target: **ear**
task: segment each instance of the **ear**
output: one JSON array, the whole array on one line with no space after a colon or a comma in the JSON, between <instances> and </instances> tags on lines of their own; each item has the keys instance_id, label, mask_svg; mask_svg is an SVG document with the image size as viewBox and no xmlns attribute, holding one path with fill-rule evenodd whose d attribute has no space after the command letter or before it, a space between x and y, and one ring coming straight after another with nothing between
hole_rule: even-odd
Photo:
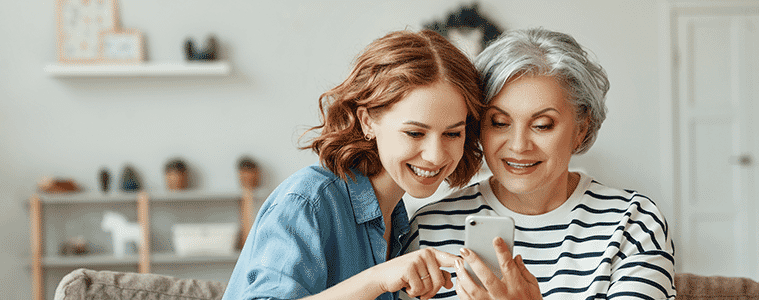
<instances>
[{"instance_id":1,"label":"ear","mask_svg":"<svg viewBox=\"0 0 759 300\"><path fill-rule=\"evenodd\" d=\"M576 133L573 145L573 152L575 152L580 146L584 140L588 132L589 128L589 118L587 117L578 123L576 130Z\"/></svg>"},{"instance_id":2,"label":"ear","mask_svg":"<svg viewBox=\"0 0 759 300\"><path fill-rule=\"evenodd\" d=\"M357 108L356 113L357 117L362 129L364 136L370 135L371 136L375 136L372 128L373 120L370 115L367 108L363 106Z\"/></svg>"}]
</instances>

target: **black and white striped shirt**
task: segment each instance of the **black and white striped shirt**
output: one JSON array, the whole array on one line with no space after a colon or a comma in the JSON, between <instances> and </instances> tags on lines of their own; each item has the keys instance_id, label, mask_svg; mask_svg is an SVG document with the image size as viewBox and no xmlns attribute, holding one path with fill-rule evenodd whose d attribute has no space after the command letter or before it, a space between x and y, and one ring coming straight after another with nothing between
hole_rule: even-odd
<instances>
[{"instance_id":1,"label":"black and white striped shirt","mask_svg":"<svg viewBox=\"0 0 759 300\"><path fill-rule=\"evenodd\" d=\"M407 252L426 247L433 247L457 255L464 244L464 219L468 214L512 216L516 223L514 250L514 255L521 254L527 268L538 280L544 299L675 299L674 274L674 248L664 216L650 199L634 191L620 190L607 187L593 180L588 175L580 173L581 179L575 191L563 205L553 211L540 215L522 215L509 210L497 200L487 179L456 192L441 200L429 204L418 210L411 220L412 229L405 241ZM442 288L434 299L457 299L455 290ZM449 269L454 275L455 270Z\"/></svg>"}]
</instances>

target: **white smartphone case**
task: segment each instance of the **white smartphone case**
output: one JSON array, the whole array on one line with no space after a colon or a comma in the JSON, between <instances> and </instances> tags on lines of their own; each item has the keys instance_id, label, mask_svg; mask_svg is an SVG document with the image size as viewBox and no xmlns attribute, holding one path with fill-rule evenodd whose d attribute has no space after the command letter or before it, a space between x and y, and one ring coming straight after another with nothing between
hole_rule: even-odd
<instances>
[{"instance_id":1,"label":"white smartphone case","mask_svg":"<svg viewBox=\"0 0 759 300\"><path fill-rule=\"evenodd\" d=\"M514 234L515 226L513 218L506 216L485 216L469 215L465 220L465 247L477 254L480 258L493 272L497 277L501 278L501 272L498 260L493 245L493 241L496 237L500 237L505 241L513 255ZM478 284L481 284L476 275L471 268L468 263L465 263L465 267L471 277L472 276Z\"/></svg>"}]
</instances>

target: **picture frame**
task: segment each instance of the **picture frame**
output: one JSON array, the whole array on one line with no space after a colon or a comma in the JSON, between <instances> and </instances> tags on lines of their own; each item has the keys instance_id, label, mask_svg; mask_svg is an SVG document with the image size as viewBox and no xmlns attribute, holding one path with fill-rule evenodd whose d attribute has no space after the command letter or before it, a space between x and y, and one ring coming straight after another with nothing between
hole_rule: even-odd
<instances>
[{"instance_id":1,"label":"picture frame","mask_svg":"<svg viewBox=\"0 0 759 300\"><path fill-rule=\"evenodd\" d=\"M100 62L111 63L139 63L143 61L145 57L142 32L134 29L125 29L123 30L114 30L101 32L100 37Z\"/></svg>"},{"instance_id":2,"label":"picture frame","mask_svg":"<svg viewBox=\"0 0 759 300\"><path fill-rule=\"evenodd\" d=\"M56 0L57 20L57 54L59 62L70 63L94 63L100 61L100 32L114 30L118 27L117 0Z\"/></svg>"}]
</instances>

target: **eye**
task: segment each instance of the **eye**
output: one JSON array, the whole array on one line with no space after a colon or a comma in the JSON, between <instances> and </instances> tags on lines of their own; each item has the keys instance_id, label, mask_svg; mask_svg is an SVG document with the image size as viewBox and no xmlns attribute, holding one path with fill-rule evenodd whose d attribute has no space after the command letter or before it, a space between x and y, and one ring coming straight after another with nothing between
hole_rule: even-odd
<instances>
[{"instance_id":1,"label":"eye","mask_svg":"<svg viewBox=\"0 0 759 300\"><path fill-rule=\"evenodd\" d=\"M506 118L491 118L490 124L492 127L501 129L502 128L506 128L511 125Z\"/></svg>"},{"instance_id":2,"label":"eye","mask_svg":"<svg viewBox=\"0 0 759 300\"><path fill-rule=\"evenodd\" d=\"M545 131L549 130L553 128L553 124L549 124L545 125L535 125L534 128L540 131Z\"/></svg>"},{"instance_id":3,"label":"eye","mask_svg":"<svg viewBox=\"0 0 759 300\"><path fill-rule=\"evenodd\" d=\"M538 131L546 131L550 130L554 128L554 123L551 121L540 121L542 122L538 122L532 126L532 127Z\"/></svg>"},{"instance_id":4,"label":"eye","mask_svg":"<svg viewBox=\"0 0 759 300\"><path fill-rule=\"evenodd\" d=\"M415 131L404 131L405 134L412 138L420 138L424 136L424 133L419 132Z\"/></svg>"},{"instance_id":5,"label":"eye","mask_svg":"<svg viewBox=\"0 0 759 300\"><path fill-rule=\"evenodd\" d=\"M462 132L461 131L457 131L455 132L448 132L444 133L445 136L452 139L458 138L462 136Z\"/></svg>"},{"instance_id":6,"label":"eye","mask_svg":"<svg viewBox=\"0 0 759 300\"><path fill-rule=\"evenodd\" d=\"M505 123L504 123L493 121L492 123L491 121L491 126L497 128L505 128L509 126L511 124Z\"/></svg>"}]
</instances>

